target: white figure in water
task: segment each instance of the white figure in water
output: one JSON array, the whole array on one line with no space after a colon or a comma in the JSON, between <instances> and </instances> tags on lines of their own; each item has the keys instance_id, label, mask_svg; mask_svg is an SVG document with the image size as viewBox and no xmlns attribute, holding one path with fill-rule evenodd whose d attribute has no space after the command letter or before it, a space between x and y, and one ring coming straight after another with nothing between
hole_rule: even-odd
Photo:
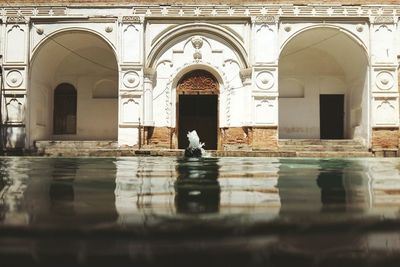
<instances>
[{"instance_id":1,"label":"white figure in water","mask_svg":"<svg viewBox=\"0 0 400 267\"><path fill-rule=\"evenodd\" d=\"M188 148L185 149L185 156L188 157L200 157L204 155L205 155L205 150L203 149L204 143L202 143L201 144L200 139L195 129L194 131L189 131L187 135L189 141L189 145Z\"/></svg>"}]
</instances>

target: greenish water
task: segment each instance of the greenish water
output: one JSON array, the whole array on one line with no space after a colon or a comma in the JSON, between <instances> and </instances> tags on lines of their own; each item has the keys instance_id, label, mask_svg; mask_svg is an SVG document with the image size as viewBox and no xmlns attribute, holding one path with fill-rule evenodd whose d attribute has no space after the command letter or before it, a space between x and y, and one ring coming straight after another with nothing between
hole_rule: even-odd
<instances>
[{"instance_id":1,"label":"greenish water","mask_svg":"<svg viewBox=\"0 0 400 267\"><path fill-rule=\"evenodd\" d=\"M102 266L104 254L121 261L117 267L125 264L158 265L165 258L177 260L173 255L186 251L186 257L196 257L200 264L205 256L215 255L216 265L228 263L251 265L270 263L273 256L296 260L299 254L307 266L326 266L323 260L338 261L337 250L348 256L340 266L365 266L363 259L374 259L376 264L381 264L380 258L389 259L389 265L397 259L400 251L400 159L351 159L252 158L217 158L189 159L167 157L95 158L18 158L0 158L0 259L12 262L23 259L18 267L35 264L43 266L47 259L51 266L54 254L69 260L67 266ZM292 262L278 261L277 266L286 266ZM184 257L176 263L187 264ZM226 256L232 257L233 262L227 261ZM55 249L53 242L58 244Z\"/></svg>"}]
</instances>

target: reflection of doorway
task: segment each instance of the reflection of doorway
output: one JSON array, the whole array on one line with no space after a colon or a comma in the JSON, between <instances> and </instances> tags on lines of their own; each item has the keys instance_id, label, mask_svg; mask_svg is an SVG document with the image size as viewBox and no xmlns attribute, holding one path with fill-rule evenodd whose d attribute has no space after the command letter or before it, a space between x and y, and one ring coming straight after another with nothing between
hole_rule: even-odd
<instances>
[{"instance_id":1,"label":"reflection of doorway","mask_svg":"<svg viewBox=\"0 0 400 267\"><path fill-rule=\"evenodd\" d=\"M186 148L188 145L187 135L188 131L196 130L200 138L201 142L205 143L205 149L218 149L218 103L219 85L215 77L210 73L203 70L194 70L184 75L179 82L177 88L177 122L178 144L178 148Z\"/></svg>"},{"instance_id":2,"label":"reflection of doorway","mask_svg":"<svg viewBox=\"0 0 400 267\"><path fill-rule=\"evenodd\" d=\"M217 132L218 132L217 112L218 96L214 95L179 95L179 129L178 138L179 148L186 148L188 145L187 135L188 131L196 130L200 138L200 141L205 143L205 149L217 149Z\"/></svg>"},{"instance_id":3,"label":"reflection of doorway","mask_svg":"<svg viewBox=\"0 0 400 267\"><path fill-rule=\"evenodd\" d=\"M329 211L346 211L346 192L343 183L343 172L321 172L318 176L317 180L317 184L321 190L321 201L323 206L321 212Z\"/></svg>"},{"instance_id":4,"label":"reflection of doorway","mask_svg":"<svg viewBox=\"0 0 400 267\"><path fill-rule=\"evenodd\" d=\"M320 95L320 139L344 139L344 95L340 94L333 94L331 95Z\"/></svg>"}]
</instances>

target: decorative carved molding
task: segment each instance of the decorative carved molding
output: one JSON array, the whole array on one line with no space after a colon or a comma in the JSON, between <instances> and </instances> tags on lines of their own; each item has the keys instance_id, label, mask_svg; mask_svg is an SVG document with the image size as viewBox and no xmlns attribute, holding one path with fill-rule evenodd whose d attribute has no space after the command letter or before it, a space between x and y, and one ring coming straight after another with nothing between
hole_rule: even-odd
<instances>
[{"instance_id":1,"label":"decorative carved molding","mask_svg":"<svg viewBox=\"0 0 400 267\"><path fill-rule=\"evenodd\" d=\"M380 16L376 17L372 17L372 23L377 24L394 24L395 22L395 18L392 16Z\"/></svg>"},{"instance_id":2,"label":"decorative carved molding","mask_svg":"<svg viewBox=\"0 0 400 267\"><path fill-rule=\"evenodd\" d=\"M140 23L142 20L140 16L123 16L122 19L123 22Z\"/></svg>"},{"instance_id":3,"label":"decorative carved molding","mask_svg":"<svg viewBox=\"0 0 400 267\"><path fill-rule=\"evenodd\" d=\"M263 4L262 7L258 4L242 5L224 5L224 4L209 6L185 5L173 5L163 7L155 3L152 5L142 5L123 7L116 10L110 9L110 15L118 16L121 9L125 9L126 16L122 16L122 21L142 23L145 17L208 17L214 17L219 16L224 17L228 16L249 17L257 16L262 23L274 23L277 17L283 16L286 17L365 17L374 15L378 18L376 23L391 23L400 12L400 5L371 5L353 6L345 5L341 6L337 5L318 4L312 5L291 5L269 4ZM43 5L37 6L22 6L18 6L18 11L13 7L3 7L1 11L1 15L6 16L14 16L20 14L27 16L30 14L37 17L42 16L76 16L79 12L80 7L52 7ZM93 15L96 15L94 10ZM394 15L391 18L390 14Z\"/></svg>"},{"instance_id":4,"label":"decorative carved molding","mask_svg":"<svg viewBox=\"0 0 400 267\"><path fill-rule=\"evenodd\" d=\"M188 73L182 77L178 84L178 88L177 89L178 93L183 94L219 94L219 86L218 82L214 76L210 73L206 71L202 70L195 70Z\"/></svg>"},{"instance_id":5,"label":"decorative carved molding","mask_svg":"<svg viewBox=\"0 0 400 267\"><path fill-rule=\"evenodd\" d=\"M277 19L275 16L256 16L255 21L257 23L276 23Z\"/></svg>"},{"instance_id":6,"label":"decorative carved molding","mask_svg":"<svg viewBox=\"0 0 400 267\"><path fill-rule=\"evenodd\" d=\"M244 85L251 84L252 70L251 68L247 68L245 69L241 69L239 72L240 77L242 81L242 82Z\"/></svg>"},{"instance_id":7,"label":"decorative carved molding","mask_svg":"<svg viewBox=\"0 0 400 267\"><path fill-rule=\"evenodd\" d=\"M193 47L195 48L195 53L194 51L193 57L196 62L199 62L202 58L202 54L200 50L202 48L203 44L203 39L199 36L195 36L191 38L191 42Z\"/></svg>"},{"instance_id":8,"label":"decorative carved molding","mask_svg":"<svg viewBox=\"0 0 400 267\"><path fill-rule=\"evenodd\" d=\"M27 23L27 19L25 17L21 16L10 16L8 17L7 18L6 23L9 24L16 24Z\"/></svg>"},{"instance_id":9,"label":"decorative carved molding","mask_svg":"<svg viewBox=\"0 0 400 267\"><path fill-rule=\"evenodd\" d=\"M156 71L155 69L151 68L144 68L143 71L144 76L147 80L148 79L152 80L154 78Z\"/></svg>"}]
</instances>

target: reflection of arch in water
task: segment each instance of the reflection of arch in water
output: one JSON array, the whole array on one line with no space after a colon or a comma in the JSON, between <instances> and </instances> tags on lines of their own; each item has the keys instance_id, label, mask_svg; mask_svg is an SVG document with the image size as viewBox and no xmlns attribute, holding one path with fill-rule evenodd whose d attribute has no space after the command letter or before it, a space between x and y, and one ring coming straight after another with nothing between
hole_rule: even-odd
<instances>
[{"instance_id":1,"label":"reflection of arch in water","mask_svg":"<svg viewBox=\"0 0 400 267\"><path fill-rule=\"evenodd\" d=\"M279 214L286 216L295 216L301 214L325 212L333 211L338 212L350 211L355 212L365 212L370 207L369 181L366 170L362 163L354 160L343 160L339 159L335 160L301 159L280 159L281 165L279 173L278 187L282 206Z\"/></svg>"}]
</instances>

